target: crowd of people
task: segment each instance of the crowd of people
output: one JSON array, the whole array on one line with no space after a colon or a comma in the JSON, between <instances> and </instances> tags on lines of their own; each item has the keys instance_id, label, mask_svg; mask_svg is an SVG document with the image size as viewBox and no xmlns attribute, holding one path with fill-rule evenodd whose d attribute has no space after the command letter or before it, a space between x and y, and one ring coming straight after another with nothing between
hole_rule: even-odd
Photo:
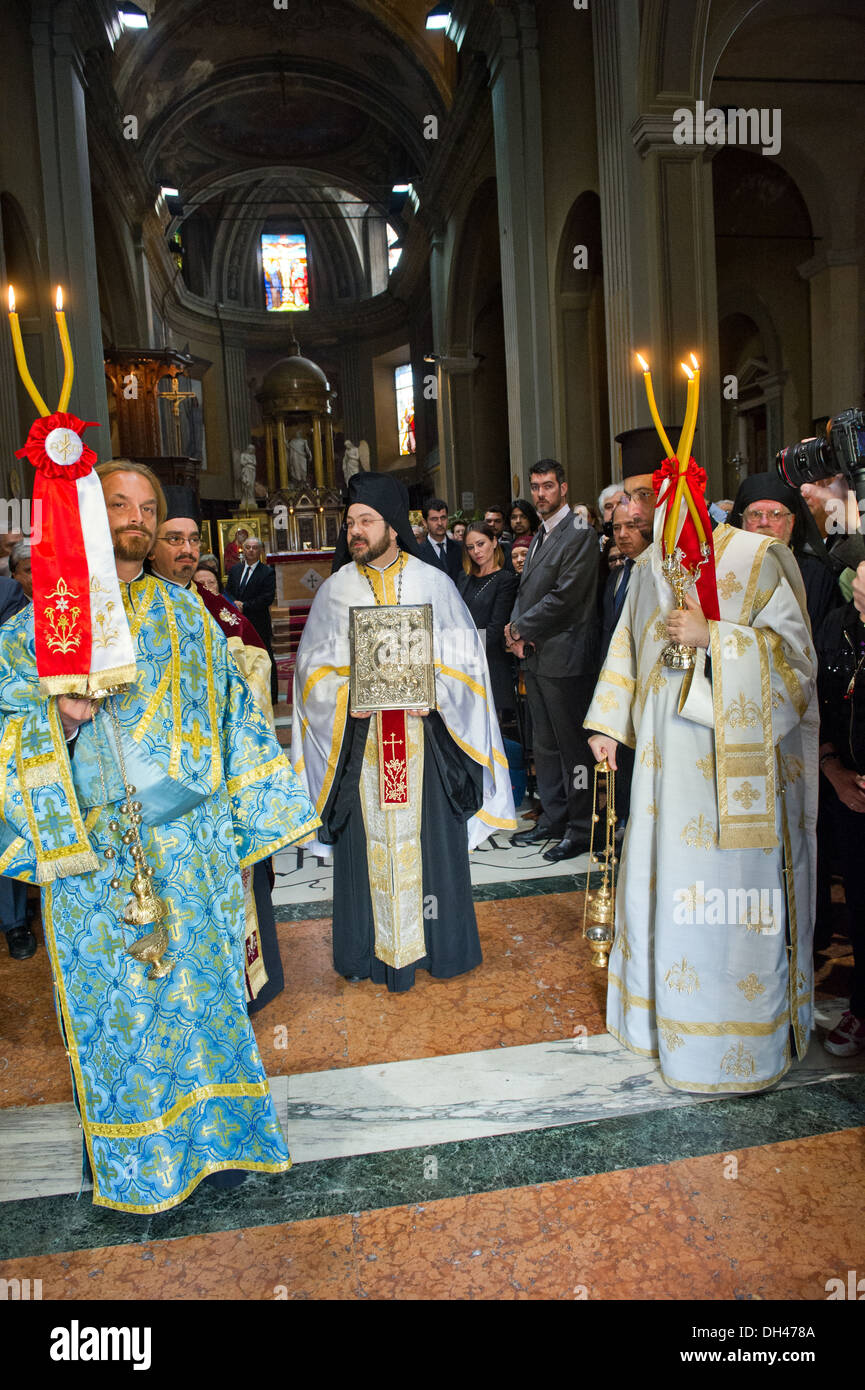
<instances>
[{"instance_id":1,"label":"crowd of people","mask_svg":"<svg viewBox=\"0 0 865 1390\"><path fill-rule=\"evenodd\" d=\"M754 1091L773 1084L807 1047L812 1025L813 952L832 938L832 875L843 877L855 965L850 1007L823 1042L838 1057L865 1051L865 899L855 871L860 815L865 815L865 569L843 569L827 519L848 494L843 479L798 492L767 472L746 477L735 498L710 504L718 595L710 613L693 592L679 609L653 564L659 447L653 430L621 435L623 474L593 504L573 502L561 463L543 458L530 468L530 498L487 507L482 519L454 518L445 498L426 500L422 538L410 524L406 488L387 474L355 474L330 578L318 590L297 654L290 763L274 738L272 634L273 572L252 536L224 582L215 556L202 555L199 506L190 490L161 487L146 467L123 460L99 466L123 601L136 649L141 681L115 709L117 748L145 785L119 807L147 837L159 889L172 911L171 948L184 967L152 1015L135 1011L145 986L128 963L99 985L120 1021L138 1019L148 1035L170 1037L176 999L188 1005L184 1084L193 1088L179 1109L155 1073L136 1071L134 1093L178 1116L215 1077L239 1085L232 1140L176 1134L178 1172L161 1149L101 1142L99 1126L137 1135L140 1104L102 1092L103 1045L117 1033L107 1010L92 1012L94 925L121 882L105 720L89 696L41 697L35 676L30 543L13 533L0 540L0 697L6 754L0 911L11 957L26 960L37 948L26 882L43 883L42 913L54 969L63 979L62 1028L75 1056L76 1085L99 1202L145 1212L180 1202L202 1176L228 1182L228 1170L288 1166L246 1017L284 988L271 902L270 854L291 842L310 842L334 856L334 966L350 983L370 979L394 991L411 990L418 967L446 980L481 963L467 855L493 831L515 830L513 730L534 765L538 806L512 844L540 848L549 863L573 860L588 851L594 814L590 768L604 758L616 772L621 858L616 929L608 975L607 1029L634 1051L658 1057L666 1083L687 1091ZM358 707L349 697L351 613L402 605L431 608L435 701L403 710ZM727 893L739 896L725 933L693 930ZM663 650L673 640L697 653L688 670L665 666ZM231 1046L196 1013L199 994L240 1044ZM208 614L227 641L218 648Z\"/></svg>"},{"instance_id":2,"label":"crowd of people","mask_svg":"<svg viewBox=\"0 0 865 1390\"><path fill-rule=\"evenodd\" d=\"M422 556L451 575L485 642L495 705L504 732L513 732L515 706L524 699L523 737L534 763L539 806L528 812L535 824L511 837L513 844L543 848L543 858L554 863L586 853L591 835L591 779L573 775L594 760L586 739L598 722L583 724L627 600L636 564L652 544L656 496L653 478L661 460L654 430L632 430L621 435L623 478L604 488L595 505L571 500L561 464L543 459L531 468L531 501L518 497L507 513L499 504L487 507L482 521L453 516L442 497L426 501L420 533ZM816 656L812 685L819 716L819 772L807 770L820 790L817 829L815 951L828 948L835 922L831 893L832 877L842 877L856 971L849 1009L823 1043L831 1053L844 1057L865 1051L865 899L854 868L865 798L865 565L857 575L832 553L849 528L832 524L848 495L846 479L794 490L771 471L746 476L735 497L708 504L711 522L783 544L795 561ZM629 820L635 749L616 740L618 840L622 839ZM852 496L847 504L851 529L858 520Z\"/></svg>"}]
</instances>

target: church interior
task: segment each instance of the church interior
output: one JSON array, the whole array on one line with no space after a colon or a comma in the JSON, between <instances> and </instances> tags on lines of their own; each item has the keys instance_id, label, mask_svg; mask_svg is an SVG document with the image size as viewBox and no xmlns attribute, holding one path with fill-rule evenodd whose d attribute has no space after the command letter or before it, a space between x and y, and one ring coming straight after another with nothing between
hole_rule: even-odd
<instances>
[{"instance_id":1,"label":"church interior","mask_svg":"<svg viewBox=\"0 0 865 1390\"><path fill-rule=\"evenodd\" d=\"M76 371L71 403L100 459L136 458L199 496L207 547L227 570L242 527L262 539L278 580L272 627L279 674L278 733L288 744L294 652L315 591L328 573L350 475L363 468L393 474L407 486L414 515L431 495L467 517L529 495L529 468L541 457L562 461L572 502L590 504L621 472L616 434L651 423L635 351L650 359L661 417L680 419L686 403L680 357L696 350L704 381L695 451L713 499L731 498L747 473L773 469L776 452L862 400L865 387L865 151L861 76L849 60L865 46L862 0L391 0L7 0L0 23L0 289L12 285L28 364L50 400L59 395L64 366L55 330L55 288L61 285ZM91 1206L46 950L21 963L0 955L0 1278L39 1281L43 1300L826 1300L828 1281L865 1271L865 1057L829 1057L815 1033L808 1055L773 1089L751 1097L669 1091L651 1058L630 1055L605 1031L605 978L581 933L589 858L556 867L499 834L472 854L472 881L485 964L455 981L423 978L405 995L337 976L330 955L330 866L293 847L275 856L274 905L287 988L254 1018L254 1030L295 1165L287 1176L256 1175L235 1191L197 1190L179 1207L145 1219ZM0 333L0 496L18 506L31 494L32 469L16 456L34 417L4 324ZM676 139L678 110L761 111L758 140L736 145ZM851 949L841 928L816 963L816 1022L828 1030L850 992Z\"/></svg>"}]
</instances>

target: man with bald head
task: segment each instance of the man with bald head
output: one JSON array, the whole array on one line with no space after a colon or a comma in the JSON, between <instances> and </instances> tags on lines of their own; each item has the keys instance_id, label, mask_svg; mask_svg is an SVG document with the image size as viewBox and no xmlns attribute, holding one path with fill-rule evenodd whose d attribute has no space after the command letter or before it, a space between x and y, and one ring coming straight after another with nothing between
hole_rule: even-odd
<instances>
[{"instance_id":1,"label":"man with bald head","mask_svg":"<svg viewBox=\"0 0 865 1390\"><path fill-rule=\"evenodd\" d=\"M270 609L276 598L276 578L274 569L265 563L263 543L257 537L250 535L244 540L242 550L242 561L231 568L227 574L226 592L232 599L241 613L250 621L264 643L272 662L271 677L271 694L274 705L278 698L278 685L276 661L273 650L273 639Z\"/></svg>"},{"instance_id":2,"label":"man with bald head","mask_svg":"<svg viewBox=\"0 0 865 1390\"><path fill-rule=\"evenodd\" d=\"M112 643L126 624L132 643L136 674L114 694L44 696L36 668L34 622L45 622L38 572L34 602L0 630L0 787L0 872L42 884L44 931L97 1204L136 1214L158 1213L183 1201L204 1178L234 1186L246 1170L286 1171L291 1164L245 1009L243 869L313 831L319 822L217 628L195 596L144 571L167 511L160 483L146 466L120 459L98 466L123 609L112 598L99 602L99 575L91 574L94 645ZM161 927L168 935L167 949L147 945ZM66 601L73 635L80 609Z\"/></svg>"}]
</instances>

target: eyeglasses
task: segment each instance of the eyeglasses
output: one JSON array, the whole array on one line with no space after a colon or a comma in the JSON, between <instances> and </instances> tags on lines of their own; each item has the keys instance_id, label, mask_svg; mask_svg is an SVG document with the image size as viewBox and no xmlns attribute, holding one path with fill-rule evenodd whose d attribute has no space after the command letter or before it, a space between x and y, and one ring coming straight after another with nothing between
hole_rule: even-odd
<instances>
[{"instance_id":1,"label":"eyeglasses","mask_svg":"<svg viewBox=\"0 0 865 1390\"><path fill-rule=\"evenodd\" d=\"M632 499L635 498L641 500L655 499L655 491L651 488L644 487L633 489L625 495Z\"/></svg>"},{"instance_id":2,"label":"eyeglasses","mask_svg":"<svg viewBox=\"0 0 865 1390\"><path fill-rule=\"evenodd\" d=\"M777 523L783 518L792 516L791 512L785 509L777 508L770 511L756 510L748 508L743 512L743 520L760 524L767 522Z\"/></svg>"},{"instance_id":3,"label":"eyeglasses","mask_svg":"<svg viewBox=\"0 0 865 1390\"><path fill-rule=\"evenodd\" d=\"M186 536L180 533L167 533L159 538L160 541L166 543L173 548L178 548L185 544L193 546L200 546L201 542L201 537L197 534L190 536Z\"/></svg>"}]
</instances>

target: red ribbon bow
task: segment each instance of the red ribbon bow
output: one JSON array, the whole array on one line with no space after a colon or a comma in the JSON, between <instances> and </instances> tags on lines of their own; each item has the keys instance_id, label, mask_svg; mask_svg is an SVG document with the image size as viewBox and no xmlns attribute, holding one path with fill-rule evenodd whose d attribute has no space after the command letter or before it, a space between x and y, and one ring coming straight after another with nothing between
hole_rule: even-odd
<instances>
[{"instance_id":1,"label":"red ribbon bow","mask_svg":"<svg viewBox=\"0 0 865 1390\"><path fill-rule=\"evenodd\" d=\"M664 530L674 503L678 478L682 476L702 525L709 551L708 556L699 571L696 586L697 593L704 616L708 619L718 620L720 616L718 599L711 523L705 501L707 473L691 456L684 469L676 457L664 459L660 468L654 472L652 480L654 491L659 494L666 479L668 484L663 497L656 502L656 508L663 507L663 526ZM675 546L682 552L684 566L693 572L704 558L698 533L690 509L688 509Z\"/></svg>"},{"instance_id":2,"label":"red ribbon bow","mask_svg":"<svg viewBox=\"0 0 865 1390\"><path fill-rule=\"evenodd\" d=\"M97 460L97 454L85 443L81 455L75 462L67 464L58 463L51 459L45 449L45 441L54 430L64 429L81 437L85 428L95 426L98 422L87 422L72 414L56 411L53 415L37 418L31 427L24 447L16 451L16 457L27 457L37 471L45 478L60 478L72 481L89 473Z\"/></svg>"}]
</instances>

